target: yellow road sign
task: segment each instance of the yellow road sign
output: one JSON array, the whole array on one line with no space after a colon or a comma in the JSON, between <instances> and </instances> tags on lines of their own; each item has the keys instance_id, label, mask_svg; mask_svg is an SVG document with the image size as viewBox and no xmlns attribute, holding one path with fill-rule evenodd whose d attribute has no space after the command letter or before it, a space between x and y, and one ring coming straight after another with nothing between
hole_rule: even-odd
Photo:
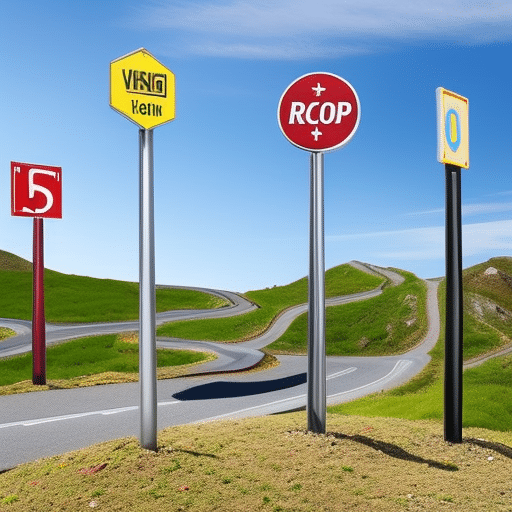
<instances>
[{"instance_id":1,"label":"yellow road sign","mask_svg":"<svg viewBox=\"0 0 512 512\"><path fill-rule=\"evenodd\" d=\"M175 75L146 50L142 48L138 50L112 61L110 65L110 106L142 128L150 129L173 120L175 116Z\"/></svg>"},{"instance_id":2,"label":"yellow road sign","mask_svg":"<svg viewBox=\"0 0 512 512\"><path fill-rule=\"evenodd\" d=\"M436 89L437 111L437 133L438 137L437 154L438 161L442 163L455 165L459 167L469 168L469 133L468 110L468 99L446 89L440 87Z\"/></svg>"}]
</instances>

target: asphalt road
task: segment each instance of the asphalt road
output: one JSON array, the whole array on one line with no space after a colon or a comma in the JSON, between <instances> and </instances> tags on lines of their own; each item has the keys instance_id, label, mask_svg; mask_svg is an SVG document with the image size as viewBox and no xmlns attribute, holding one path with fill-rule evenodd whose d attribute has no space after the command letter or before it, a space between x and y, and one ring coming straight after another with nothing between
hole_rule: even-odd
<instances>
[{"instance_id":1,"label":"asphalt road","mask_svg":"<svg viewBox=\"0 0 512 512\"><path fill-rule=\"evenodd\" d=\"M269 414L304 408L306 404L307 356L279 356L280 366L265 371L234 374L219 373L253 367L264 356L259 350L279 337L295 317L307 309L306 304L287 310L262 337L244 343L224 344L157 338L157 344L166 347L216 351L219 358L198 367L203 374L191 377L158 381L158 428L195 422ZM121 437L139 435L139 383L130 383L65 390L57 390L0 397L0 471L20 463L85 447L91 444ZM431 360L427 353L436 343L439 333L439 319L437 303L437 283L427 281L429 328L424 341L414 349L402 355L385 357L327 357L327 400L329 404L340 403L401 384L419 372ZM137 330L137 321L119 324L92 324L85 326L49 326L47 336L50 343L69 338L101 333ZM231 307L213 311L173 312L159 316L158 322L191 317L241 314L254 306L235 294L230 294ZM0 325L15 328L20 335L0 343L0 356L30 350L30 322L0 320ZM366 299L382 292L377 290L328 300L332 304ZM402 277L387 270L364 267L368 271L385 272L397 285Z\"/></svg>"}]
</instances>

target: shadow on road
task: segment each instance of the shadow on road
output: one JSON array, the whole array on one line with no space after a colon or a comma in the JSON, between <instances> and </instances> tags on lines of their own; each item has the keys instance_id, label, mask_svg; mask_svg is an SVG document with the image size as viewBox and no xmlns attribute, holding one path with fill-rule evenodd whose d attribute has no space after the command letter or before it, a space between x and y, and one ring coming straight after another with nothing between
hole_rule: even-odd
<instances>
[{"instance_id":1,"label":"shadow on road","mask_svg":"<svg viewBox=\"0 0 512 512\"><path fill-rule=\"evenodd\" d=\"M229 398L247 396L265 393L294 387L307 382L307 373L302 373L297 375L270 381L246 382L216 382L193 387L173 395L173 398L181 401L213 399L218 398Z\"/></svg>"}]
</instances>

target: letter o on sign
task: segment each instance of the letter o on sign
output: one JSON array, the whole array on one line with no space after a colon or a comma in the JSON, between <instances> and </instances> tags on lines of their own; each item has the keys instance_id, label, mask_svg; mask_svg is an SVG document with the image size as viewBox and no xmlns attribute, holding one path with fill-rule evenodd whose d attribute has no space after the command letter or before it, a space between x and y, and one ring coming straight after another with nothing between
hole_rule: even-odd
<instances>
[{"instance_id":1,"label":"letter o on sign","mask_svg":"<svg viewBox=\"0 0 512 512\"><path fill-rule=\"evenodd\" d=\"M350 141L358 128L360 117L360 103L356 92L350 83L338 76L330 73L321 72L307 74L294 81L285 91L280 100L278 108L278 123L285 137L293 144L302 149L314 152L332 151L341 147Z\"/></svg>"}]
</instances>

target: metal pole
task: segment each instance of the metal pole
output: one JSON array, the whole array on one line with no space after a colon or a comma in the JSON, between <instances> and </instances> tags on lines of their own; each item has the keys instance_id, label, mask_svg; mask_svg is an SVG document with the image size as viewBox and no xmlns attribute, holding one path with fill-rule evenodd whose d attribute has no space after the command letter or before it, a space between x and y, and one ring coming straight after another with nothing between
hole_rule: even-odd
<instances>
[{"instance_id":1,"label":"metal pole","mask_svg":"<svg viewBox=\"0 0 512 512\"><path fill-rule=\"evenodd\" d=\"M46 385L46 344L45 321L44 298L44 260L43 227L43 218L35 218L33 220L33 310L32 333L33 373L32 381L34 385Z\"/></svg>"},{"instance_id":2,"label":"metal pole","mask_svg":"<svg viewBox=\"0 0 512 512\"><path fill-rule=\"evenodd\" d=\"M140 169L140 214L139 237L139 368L140 394L140 418L141 422L140 437L141 446L146 449L157 451L157 402L155 320L156 316L155 293L154 232L153 173L153 130L139 129Z\"/></svg>"},{"instance_id":3,"label":"metal pole","mask_svg":"<svg viewBox=\"0 0 512 512\"><path fill-rule=\"evenodd\" d=\"M325 433L326 429L326 366L325 343L325 277L324 254L324 215L323 152L311 152L310 216L310 261L308 295L308 395L307 406L308 430L317 433Z\"/></svg>"},{"instance_id":4,"label":"metal pole","mask_svg":"<svg viewBox=\"0 0 512 512\"><path fill-rule=\"evenodd\" d=\"M446 163L445 167L446 183L446 308L445 353L444 411L445 425L445 440L449 442L458 443L462 442L462 413L463 335L463 309L462 266L461 206L461 181L460 168Z\"/></svg>"}]
</instances>

